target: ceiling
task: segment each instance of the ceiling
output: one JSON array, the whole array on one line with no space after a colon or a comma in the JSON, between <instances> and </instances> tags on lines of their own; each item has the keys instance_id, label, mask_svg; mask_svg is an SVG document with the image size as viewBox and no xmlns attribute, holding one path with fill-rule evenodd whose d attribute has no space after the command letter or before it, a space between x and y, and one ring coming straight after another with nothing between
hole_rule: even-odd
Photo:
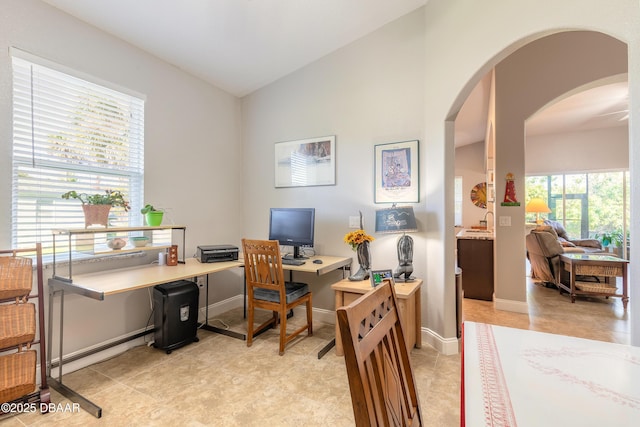
<instances>
[{"instance_id":1,"label":"ceiling","mask_svg":"<svg viewBox=\"0 0 640 427\"><path fill-rule=\"evenodd\" d=\"M168 62L240 98L285 76L405 15L426 4L427 0L136 0L42 0L47 3ZM627 82L606 85L583 91L561 100L538 113L527 122L527 134L532 135L626 125L628 106ZM486 77L477 84L460 111L456 120L456 147L484 140L490 87L490 80Z\"/></svg>"},{"instance_id":2,"label":"ceiling","mask_svg":"<svg viewBox=\"0 0 640 427\"><path fill-rule=\"evenodd\" d=\"M427 0L159 0L43 0L43 1L174 65L237 96L244 96L362 37L426 4Z\"/></svg>"}]
</instances>

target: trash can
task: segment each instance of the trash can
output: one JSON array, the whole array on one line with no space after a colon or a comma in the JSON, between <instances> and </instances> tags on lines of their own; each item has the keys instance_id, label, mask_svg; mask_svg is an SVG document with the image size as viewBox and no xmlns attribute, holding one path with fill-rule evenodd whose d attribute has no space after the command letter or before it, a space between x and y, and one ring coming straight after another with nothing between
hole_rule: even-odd
<instances>
[{"instance_id":1,"label":"trash can","mask_svg":"<svg viewBox=\"0 0 640 427\"><path fill-rule=\"evenodd\" d=\"M190 343L198 341L197 334L197 321L199 294L198 286L194 282L183 280L155 286L153 294L154 308L154 347L165 350L168 355L175 349Z\"/></svg>"}]
</instances>

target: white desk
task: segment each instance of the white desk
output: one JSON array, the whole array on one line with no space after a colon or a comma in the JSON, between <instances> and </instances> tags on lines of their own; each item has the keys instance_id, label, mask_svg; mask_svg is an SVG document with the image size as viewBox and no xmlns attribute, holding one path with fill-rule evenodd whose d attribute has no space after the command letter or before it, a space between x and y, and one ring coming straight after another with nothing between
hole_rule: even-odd
<instances>
[{"instance_id":1,"label":"white desk","mask_svg":"<svg viewBox=\"0 0 640 427\"><path fill-rule=\"evenodd\" d=\"M640 348L611 343L470 322L465 322L463 336L461 426L570 426L637 426L640 416Z\"/></svg>"},{"instance_id":2,"label":"white desk","mask_svg":"<svg viewBox=\"0 0 640 427\"><path fill-rule=\"evenodd\" d=\"M185 279L191 279L199 276L239 267L244 264L239 261L231 261L215 263L201 263L194 259L187 259L184 264L173 266L145 265L73 276L73 282L58 278L49 279L49 317L47 375L49 385L71 400L79 403L81 407L97 417L101 417L101 408L71 389L62 384L62 368L64 363L82 358L106 349L140 337L152 332L152 330L145 331L105 346L74 356L72 360L63 360L64 295L68 292L103 301L106 296L150 287L160 284ZM57 379L51 377L52 357L53 304L55 295L59 295L61 304L59 324L60 333L59 352L59 375ZM209 326L206 318L204 328L234 336L230 332ZM208 294L208 279L207 281L207 296Z\"/></svg>"},{"instance_id":3,"label":"white desk","mask_svg":"<svg viewBox=\"0 0 640 427\"><path fill-rule=\"evenodd\" d=\"M101 408L69 388L62 384L62 368L64 363L82 358L145 335L153 331L145 331L124 339L75 356L70 360L63 360L63 337L64 297L65 293L77 294L101 301L111 295L152 287L156 285L186 279L192 279L198 276L207 276L205 325L202 328L244 340L245 335L208 325L208 275L214 273L244 266L244 260L209 263L201 263L192 258L175 266L145 265L78 275L74 275L72 282L62 278L49 278L49 316L47 376L50 386L73 401L80 403L81 407L97 417L101 417ZM299 266L283 265L283 269L320 275L341 268L345 269L351 262L351 258L327 256L315 256L306 260L305 264ZM56 294L60 297L61 306L59 324L60 333L59 352L59 375L57 379L51 377L51 369L54 367L51 360L52 355L53 305ZM312 263L316 259L323 260L322 264ZM326 353L323 348L322 355ZM322 357L319 352L318 358Z\"/></svg>"}]
</instances>

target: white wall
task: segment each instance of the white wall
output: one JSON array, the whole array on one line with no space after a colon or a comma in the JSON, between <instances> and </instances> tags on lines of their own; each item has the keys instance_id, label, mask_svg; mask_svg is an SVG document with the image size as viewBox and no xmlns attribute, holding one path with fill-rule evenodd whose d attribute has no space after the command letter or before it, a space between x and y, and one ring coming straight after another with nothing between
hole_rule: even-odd
<instances>
[{"instance_id":1,"label":"white wall","mask_svg":"<svg viewBox=\"0 0 640 427\"><path fill-rule=\"evenodd\" d=\"M629 44L630 64L629 71L631 97L640 95L633 73L640 73L640 61L636 56L640 47L638 39L640 20L639 3L633 0L609 2L592 0L583 1L571 0L560 2L549 0L535 2L519 1L476 2L471 0L451 2L435 0L426 5L426 54L428 58L426 88L425 138L429 141L424 169L428 170L426 206L429 217L427 236L427 286L423 298L423 325L443 337L455 336L455 294L454 257L455 239L449 230L453 229L453 215L446 213L453 211L454 148L453 143L454 125L448 119L453 117L480 78L506 56L529 41L549 33L570 29L585 29L599 31L612 35ZM630 147L638 144L636 133L631 123ZM524 158L517 162L513 164L524 172ZM518 232L521 238L515 245L524 247L524 233ZM631 148L631 166L638 153ZM496 165L496 177L500 180L501 173ZM501 118L496 111L496 122ZM499 262L510 263L508 258Z\"/></svg>"},{"instance_id":2,"label":"white wall","mask_svg":"<svg viewBox=\"0 0 640 427\"><path fill-rule=\"evenodd\" d=\"M477 142L460 147L455 150L455 175L462 177L463 198L462 209L463 228L468 228L480 225L479 221L483 219L488 211L486 208L480 208L471 202L470 193L473 187L477 184L486 181L485 166L485 146L484 142ZM488 221L494 221L489 214Z\"/></svg>"},{"instance_id":3,"label":"white wall","mask_svg":"<svg viewBox=\"0 0 640 427\"><path fill-rule=\"evenodd\" d=\"M12 145L11 92L12 83L9 50L12 46L87 74L146 95L145 116L145 201L170 209L168 220L187 225L186 254L191 256L199 244L231 243L237 245L241 234L242 180L240 137L240 102L237 98L197 79L158 59L36 0L3 0L0 18L0 134L0 247L10 247L11 197L11 149ZM82 297L70 296L65 301L65 354L145 327L150 311L147 291L138 291L108 298L103 303ZM223 299L242 291L241 275L215 275L216 296ZM112 268L140 261L136 259L120 262L106 261L78 267L79 269Z\"/></svg>"},{"instance_id":4,"label":"white wall","mask_svg":"<svg viewBox=\"0 0 640 427\"><path fill-rule=\"evenodd\" d=\"M363 212L365 230L374 234L376 209L390 206L374 204L374 145L418 139L421 161L424 165L424 147L431 143L423 138L424 90L424 13L421 9L392 23L370 35L244 98L243 103L244 149L244 170L245 236L265 238L268 230L269 207L316 207L316 248L319 253L353 257L353 266L357 268L355 253L342 240L348 231L348 217ZM336 134L336 185L300 188L274 188L274 142ZM415 276L426 277L424 231L429 220L424 211L425 192L422 186L420 193L421 203L414 205L420 232L411 234L414 239ZM395 268L398 264L396 247L397 235L375 235L376 240L372 243L372 264L374 268ZM334 296L329 284L336 279L336 274L314 278L304 275L304 280L311 281L315 308L334 310ZM421 182L431 171L421 169Z\"/></svg>"},{"instance_id":5,"label":"white wall","mask_svg":"<svg viewBox=\"0 0 640 427\"><path fill-rule=\"evenodd\" d=\"M612 128L531 136L527 136L525 142L525 174L544 174L593 171L606 171L627 169L629 165L629 131L628 126L620 126Z\"/></svg>"},{"instance_id":6,"label":"white wall","mask_svg":"<svg viewBox=\"0 0 640 427\"><path fill-rule=\"evenodd\" d=\"M416 275L425 279L422 294L423 329L429 343L446 352L457 351L455 319L455 240L453 233L454 126L452 119L477 82L502 59L529 41L552 32L570 29L588 29L610 34L629 44L630 132L630 158L632 186L640 186L640 175L634 165L640 163L640 126L632 120L640 115L640 12L637 0L538 0L494 0L489 2L430 0L425 7L243 99L241 119L237 99L35 0L5 0L0 18L0 45L6 53L11 45L147 95L147 135L146 190L148 201L173 208L174 222L188 224L188 250L195 250L196 244L225 243L239 244L240 236L265 237L268 225L269 206L315 206L318 210L318 251L325 254L354 255L341 239L348 230L348 217L363 210L366 230L373 231L375 205L373 201L373 150L375 144L420 139L420 203L415 205L420 231L414 235ZM337 135L337 181L335 186L285 189L273 189L273 143L328 134ZM145 292L124 295L101 303L70 298L67 302L72 350L143 327L148 312ZM11 120L9 59L6 54L0 57L0 200L4 200L0 228L0 244L9 245ZM395 267L395 236L378 236L373 246L373 265ZM314 306L333 310L333 294L328 286L314 286ZM231 273L222 279L214 275L216 285L231 282L222 294L237 294L239 276ZM640 273L640 251L632 252L631 277ZM640 311L640 298L630 298L630 311ZM633 317L635 342L640 345L640 327ZM640 199L632 193L632 212L640 210ZM631 230L640 229L640 216L635 215ZM93 342L78 341L89 335Z\"/></svg>"}]
</instances>

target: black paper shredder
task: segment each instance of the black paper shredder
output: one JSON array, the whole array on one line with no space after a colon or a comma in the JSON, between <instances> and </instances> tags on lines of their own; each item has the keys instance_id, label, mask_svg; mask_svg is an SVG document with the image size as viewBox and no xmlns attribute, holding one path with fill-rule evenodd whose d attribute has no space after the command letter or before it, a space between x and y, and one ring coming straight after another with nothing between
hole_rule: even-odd
<instances>
[{"instance_id":1,"label":"black paper shredder","mask_svg":"<svg viewBox=\"0 0 640 427\"><path fill-rule=\"evenodd\" d=\"M154 286L153 296L154 308L154 347L164 350L169 354L172 350L197 341L197 323L199 292L198 286L194 282L183 280Z\"/></svg>"}]
</instances>

